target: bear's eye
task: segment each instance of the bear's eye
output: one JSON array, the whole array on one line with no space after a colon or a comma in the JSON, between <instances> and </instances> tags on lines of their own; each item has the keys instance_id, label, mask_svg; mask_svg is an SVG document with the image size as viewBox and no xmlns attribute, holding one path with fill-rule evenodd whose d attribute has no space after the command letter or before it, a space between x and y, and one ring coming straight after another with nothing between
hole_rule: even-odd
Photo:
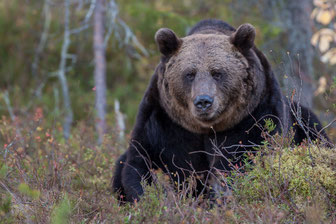
<instances>
[{"instance_id":1,"label":"bear's eye","mask_svg":"<svg viewBox=\"0 0 336 224\"><path fill-rule=\"evenodd\" d=\"M185 76L189 81L193 81L195 77L195 72L189 72L188 73L187 72Z\"/></svg>"},{"instance_id":2,"label":"bear's eye","mask_svg":"<svg viewBox=\"0 0 336 224\"><path fill-rule=\"evenodd\" d=\"M222 73L218 71L212 71L211 73L212 77L216 80L220 80L222 76Z\"/></svg>"}]
</instances>

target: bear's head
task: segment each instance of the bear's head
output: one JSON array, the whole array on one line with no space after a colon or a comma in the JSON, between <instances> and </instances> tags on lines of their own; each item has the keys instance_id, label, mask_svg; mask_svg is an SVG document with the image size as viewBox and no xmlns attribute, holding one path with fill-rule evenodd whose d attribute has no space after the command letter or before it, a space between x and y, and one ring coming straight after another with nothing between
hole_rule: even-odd
<instances>
[{"instance_id":1,"label":"bear's head","mask_svg":"<svg viewBox=\"0 0 336 224\"><path fill-rule=\"evenodd\" d=\"M196 133L208 133L212 128L216 131L223 131L228 129L239 123L242 119L250 114L256 107L259 103L265 88L265 75L261 63L254 50L255 28L249 24L243 24L235 31L220 32L213 30L198 32L180 39L173 31L167 28L162 28L155 34L155 39L162 55L161 66L158 70L158 88L160 96L160 103L171 119L189 131Z\"/></svg>"}]
</instances>

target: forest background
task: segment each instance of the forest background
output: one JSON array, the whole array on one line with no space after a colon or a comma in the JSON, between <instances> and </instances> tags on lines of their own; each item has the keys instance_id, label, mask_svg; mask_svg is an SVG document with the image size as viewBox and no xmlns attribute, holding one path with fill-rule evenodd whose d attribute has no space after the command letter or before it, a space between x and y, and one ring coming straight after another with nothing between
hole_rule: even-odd
<instances>
[{"instance_id":1,"label":"forest background","mask_svg":"<svg viewBox=\"0 0 336 224\"><path fill-rule=\"evenodd\" d=\"M257 30L256 44L266 55L270 61L286 96L301 94L300 102L313 108L325 125L335 119L335 84L336 80L335 61L335 9L329 5L328 1L308 1L271 0L233 1L226 0L194 1L188 0L176 1L146 0L142 1L126 0L122 1L104 1L104 45L106 52L106 73L107 101L106 114L108 127L118 127L117 113L121 112L126 126L125 132L128 134L134 123L138 105L160 57L153 36L160 27L169 27L183 37L191 27L200 20L206 18L216 18L221 19L236 27L245 22L253 24ZM36 112L36 109L42 110L49 126L63 128L70 111L74 115L69 126L73 127L84 121L93 127L97 121L94 104L96 91L94 75L95 64L93 46L93 34L94 30L92 1L84 0L69 0L69 18L68 25L69 35L66 52L62 52L64 47L65 19L65 1L55 0L13 0L0 2L0 97L0 114L19 118ZM63 85L68 85L69 105L64 103ZM328 130L334 140L336 137L334 124ZM64 74L67 83L61 81L59 72ZM120 108L116 113L115 106L116 101L120 101ZM293 94L293 86L297 92ZM119 128L124 129L123 124Z\"/></svg>"},{"instance_id":2,"label":"forest background","mask_svg":"<svg viewBox=\"0 0 336 224\"><path fill-rule=\"evenodd\" d=\"M241 167L233 167L230 176L222 175L221 183L230 185L233 194L215 202L217 206L209 205L210 201L188 196L189 189L184 188L178 192L171 190L171 183L161 173L151 173L157 181L145 190L144 197L137 204L122 206L111 192L111 179L118 156L126 150L140 100L160 59L160 55L154 40L154 34L159 28L166 27L173 29L180 37L185 36L189 29L200 20L208 18L221 19L235 27L245 23L252 23L257 30L256 45L267 57L288 100L299 100L301 104L312 108L322 122L332 141L336 143L336 0L328 0L155 0L0 0L0 223L221 223L225 220L230 223L336 223L336 151L306 143L293 148L288 139L277 136L267 139L254 155L247 156L255 165L245 164ZM243 166L246 172L240 172Z\"/></svg>"}]
</instances>

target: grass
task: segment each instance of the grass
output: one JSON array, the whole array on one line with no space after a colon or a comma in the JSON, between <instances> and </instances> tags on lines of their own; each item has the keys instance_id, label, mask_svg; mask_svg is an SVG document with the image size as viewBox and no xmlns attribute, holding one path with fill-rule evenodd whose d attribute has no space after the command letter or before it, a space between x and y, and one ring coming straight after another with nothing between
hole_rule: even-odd
<instances>
[{"instance_id":1,"label":"grass","mask_svg":"<svg viewBox=\"0 0 336 224\"><path fill-rule=\"evenodd\" d=\"M101 147L96 145L95 131L91 125L79 122L73 130L71 138L66 143L62 136L62 128L57 124L48 129L42 114L37 111L30 119L21 119L14 122L3 116L0 123L0 138L2 142L0 154L0 223L302 223L332 223L336 221L336 149L328 149L313 145L302 145L294 148L284 147L270 147L266 144L260 148L257 154L248 156L253 165L246 164L246 173L235 171L225 178L231 187L231 194L216 199L216 204L207 199L189 197L186 188L178 192L173 190L168 177L161 172L155 172L156 182L145 188L145 194L138 203L121 206L110 190L114 164L119 155L126 149L126 145L118 140L117 130L110 130Z\"/></svg>"}]
</instances>

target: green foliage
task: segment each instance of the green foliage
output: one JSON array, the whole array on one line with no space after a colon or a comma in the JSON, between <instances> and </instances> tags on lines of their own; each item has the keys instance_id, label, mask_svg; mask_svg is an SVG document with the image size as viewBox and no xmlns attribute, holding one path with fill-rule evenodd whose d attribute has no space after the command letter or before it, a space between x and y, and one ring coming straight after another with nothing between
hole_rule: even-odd
<instances>
[{"instance_id":1,"label":"green foliage","mask_svg":"<svg viewBox=\"0 0 336 224\"><path fill-rule=\"evenodd\" d=\"M265 125L264 125L267 132L270 133L275 130L276 126L276 125L271 118L266 118L268 119L264 119L265 123Z\"/></svg>"},{"instance_id":2,"label":"green foliage","mask_svg":"<svg viewBox=\"0 0 336 224\"><path fill-rule=\"evenodd\" d=\"M5 178L5 176L6 176L8 171L8 167L4 164L0 164L0 168L1 166L0 171L0 179Z\"/></svg>"},{"instance_id":3,"label":"green foliage","mask_svg":"<svg viewBox=\"0 0 336 224\"><path fill-rule=\"evenodd\" d=\"M262 153L268 156L256 156L252 158L254 165L248 165L248 169L247 173L243 175L237 174L234 175L234 191L236 196L241 200L251 203L258 201L262 202L269 199L278 204L282 204L288 209L293 212L304 212L311 204L317 204L325 209L324 212L333 210L336 204L336 169L335 165L336 159L336 153L335 149L321 148L314 146L301 146L293 149L289 148L278 149L274 151L266 151ZM284 203L286 201L291 203Z\"/></svg>"},{"instance_id":4,"label":"green foliage","mask_svg":"<svg viewBox=\"0 0 336 224\"><path fill-rule=\"evenodd\" d=\"M15 223L13 218L10 213L12 208L12 199L10 195L8 194L4 194L0 193L0 223Z\"/></svg>"},{"instance_id":5,"label":"green foliage","mask_svg":"<svg viewBox=\"0 0 336 224\"><path fill-rule=\"evenodd\" d=\"M63 224L70 223L70 220L69 220L71 213L72 207L70 202L66 194L65 194L63 199L62 200L54 209L52 213L51 223L54 224Z\"/></svg>"},{"instance_id":6,"label":"green foliage","mask_svg":"<svg viewBox=\"0 0 336 224\"><path fill-rule=\"evenodd\" d=\"M21 183L18 187L19 192L21 192L21 193L30 197L33 199L38 199L40 195L40 192L37 190L31 189L27 184L23 183Z\"/></svg>"},{"instance_id":7,"label":"green foliage","mask_svg":"<svg viewBox=\"0 0 336 224\"><path fill-rule=\"evenodd\" d=\"M8 195L2 195L5 196L1 199L0 212L1 213L0 217L4 215L5 214L9 213L11 209L11 196L7 194Z\"/></svg>"}]
</instances>

